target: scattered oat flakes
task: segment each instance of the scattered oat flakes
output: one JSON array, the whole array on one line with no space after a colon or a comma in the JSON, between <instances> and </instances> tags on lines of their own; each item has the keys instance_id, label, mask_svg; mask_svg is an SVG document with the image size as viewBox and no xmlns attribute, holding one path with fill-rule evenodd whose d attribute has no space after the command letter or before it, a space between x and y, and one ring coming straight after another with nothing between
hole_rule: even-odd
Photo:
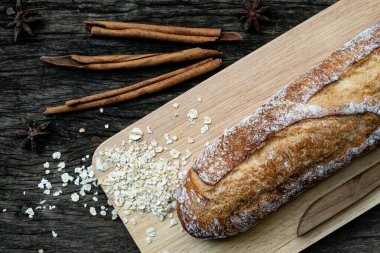
<instances>
[{"instance_id":1,"label":"scattered oat flakes","mask_svg":"<svg viewBox=\"0 0 380 253\"><path fill-rule=\"evenodd\" d=\"M150 126L145 127L147 128L147 132L148 134L152 134L153 133L150 127Z\"/></svg>"},{"instance_id":2,"label":"scattered oat flakes","mask_svg":"<svg viewBox=\"0 0 380 253\"><path fill-rule=\"evenodd\" d=\"M212 124L212 119L210 117L206 116L204 118L204 124L207 125Z\"/></svg>"},{"instance_id":3,"label":"scattered oat flakes","mask_svg":"<svg viewBox=\"0 0 380 253\"><path fill-rule=\"evenodd\" d=\"M91 184L86 184L82 186L82 190L89 192L91 191Z\"/></svg>"},{"instance_id":4,"label":"scattered oat flakes","mask_svg":"<svg viewBox=\"0 0 380 253\"><path fill-rule=\"evenodd\" d=\"M90 207L89 211L91 215L96 216L97 214L95 207Z\"/></svg>"},{"instance_id":5,"label":"scattered oat flakes","mask_svg":"<svg viewBox=\"0 0 380 253\"><path fill-rule=\"evenodd\" d=\"M94 196L92 199L93 199L93 201L97 202L98 200L98 198Z\"/></svg>"},{"instance_id":6,"label":"scattered oat flakes","mask_svg":"<svg viewBox=\"0 0 380 253\"><path fill-rule=\"evenodd\" d=\"M132 219L129 220L129 223L133 225L136 225L137 224L136 220L132 218Z\"/></svg>"},{"instance_id":7,"label":"scattered oat flakes","mask_svg":"<svg viewBox=\"0 0 380 253\"><path fill-rule=\"evenodd\" d=\"M163 151L163 147L162 146L158 146L155 148L155 152L159 153Z\"/></svg>"},{"instance_id":8,"label":"scattered oat flakes","mask_svg":"<svg viewBox=\"0 0 380 253\"><path fill-rule=\"evenodd\" d=\"M183 180L186 174L184 171L182 171L178 173L178 176L180 180Z\"/></svg>"},{"instance_id":9,"label":"scattered oat flakes","mask_svg":"<svg viewBox=\"0 0 380 253\"><path fill-rule=\"evenodd\" d=\"M106 130L107 129L109 128L109 124L105 124L104 126Z\"/></svg>"},{"instance_id":10,"label":"scattered oat flakes","mask_svg":"<svg viewBox=\"0 0 380 253\"><path fill-rule=\"evenodd\" d=\"M61 179L63 183L66 183L73 180L73 177L68 174L69 173L65 173L61 175Z\"/></svg>"},{"instance_id":11,"label":"scattered oat flakes","mask_svg":"<svg viewBox=\"0 0 380 253\"><path fill-rule=\"evenodd\" d=\"M53 196L58 196L63 192L60 190L56 191L53 193Z\"/></svg>"},{"instance_id":12,"label":"scattered oat flakes","mask_svg":"<svg viewBox=\"0 0 380 253\"><path fill-rule=\"evenodd\" d=\"M198 102L202 102L202 98L199 96L198 95L197 100Z\"/></svg>"},{"instance_id":13,"label":"scattered oat flakes","mask_svg":"<svg viewBox=\"0 0 380 253\"><path fill-rule=\"evenodd\" d=\"M207 141L204 146L208 146L209 145L209 141Z\"/></svg>"},{"instance_id":14,"label":"scattered oat flakes","mask_svg":"<svg viewBox=\"0 0 380 253\"><path fill-rule=\"evenodd\" d=\"M118 217L117 210L116 209L113 209L111 213L112 215L112 220L118 219L116 218Z\"/></svg>"},{"instance_id":15,"label":"scattered oat flakes","mask_svg":"<svg viewBox=\"0 0 380 253\"><path fill-rule=\"evenodd\" d=\"M198 118L198 114L197 110L193 109L192 109L188 112L187 116L189 121L191 122L195 119Z\"/></svg>"},{"instance_id":16,"label":"scattered oat flakes","mask_svg":"<svg viewBox=\"0 0 380 253\"><path fill-rule=\"evenodd\" d=\"M141 139L143 135L143 131L140 129L136 127L132 129L129 133L129 139L136 141L137 140Z\"/></svg>"},{"instance_id":17,"label":"scattered oat flakes","mask_svg":"<svg viewBox=\"0 0 380 253\"><path fill-rule=\"evenodd\" d=\"M177 112L173 115L176 117L178 117L178 113Z\"/></svg>"},{"instance_id":18,"label":"scattered oat flakes","mask_svg":"<svg viewBox=\"0 0 380 253\"><path fill-rule=\"evenodd\" d=\"M54 152L52 155L52 158L55 159L59 160L61 157L61 153L57 151L58 152Z\"/></svg>"},{"instance_id":19,"label":"scattered oat flakes","mask_svg":"<svg viewBox=\"0 0 380 253\"><path fill-rule=\"evenodd\" d=\"M103 113L104 112L104 108L100 107L102 108L99 108L100 113Z\"/></svg>"},{"instance_id":20,"label":"scattered oat flakes","mask_svg":"<svg viewBox=\"0 0 380 253\"><path fill-rule=\"evenodd\" d=\"M151 237L146 237L146 240L147 244L153 243L151 242L153 241Z\"/></svg>"},{"instance_id":21,"label":"scattered oat flakes","mask_svg":"<svg viewBox=\"0 0 380 253\"><path fill-rule=\"evenodd\" d=\"M85 128L80 128L79 131L79 133L84 133L85 132Z\"/></svg>"},{"instance_id":22,"label":"scattered oat flakes","mask_svg":"<svg viewBox=\"0 0 380 253\"><path fill-rule=\"evenodd\" d=\"M178 158L180 155L180 151L176 150L177 149L173 149L170 151L170 155L174 158Z\"/></svg>"},{"instance_id":23,"label":"scattered oat flakes","mask_svg":"<svg viewBox=\"0 0 380 253\"><path fill-rule=\"evenodd\" d=\"M171 140L177 141L178 139L179 138L175 135L174 134L171 138L173 139Z\"/></svg>"},{"instance_id":24,"label":"scattered oat flakes","mask_svg":"<svg viewBox=\"0 0 380 253\"><path fill-rule=\"evenodd\" d=\"M41 178L41 181L38 185L39 188L41 189L45 189L45 188L47 189L51 189L52 187L51 183L47 180L43 178L42 180Z\"/></svg>"},{"instance_id":25,"label":"scattered oat flakes","mask_svg":"<svg viewBox=\"0 0 380 253\"><path fill-rule=\"evenodd\" d=\"M192 153L189 148L186 148L186 154L182 156L182 160L185 160L189 158L192 154Z\"/></svg>"},{"instance_id":26,"label":"scattered oat flakes","mask_svg":"<svg viewBox=\"0 0 380 253\"><path fill-rule=\"evenodd\" d=\"M170 218L170 227L177 225L178 223L176 219L172 218L171 220Z\"/></svg>"},{"instance_id":27,"label":"scattered oat flakes","mask_svg":"<svg viewBox=\"0 0 380 253\"><path fill-rule=\"evenodd\" d=\"M208 125L204 125L201 129L200 131L202 135L203 134L206 133L208 130Z\"/></svg>"},{"instance_id":28,"label":"scattered oat flakes","mask_svg":"<svg viewBox=\"0 0 380 253\"><path fill-rule=\"evenodd\" d=\"M74 192L76 193L72 193L71 195L71 199L74 203L75 202L79 201L80 195L79 197L78 193Z\"/></svg>"},{"instance_id":29,"label":"scattered oat flakes","mask_svg":"<svg viewBox=\"0 0 380 253\"><path fill-rule=\"evenodd\" d=\"M179 106L179 104L177 103L173 103L173 108L177 109Z\"/></svg>"},{"instance_id":30,"label":"scattered oat flakes","mask_svg":"<svg viewBox=\"0 0 380 253\"><path fill-rule=\"evenodd\" d=\"M156 140L152 140L151 143L152 148L153 147L157 147L158 144Z\"/></svg>"},{"instance_id":31,"label":"scattered oat flakes","mask_svg":"<svg viewBox=\"0 0 380 253\"><path fill-rule=\"evenodd\" d=\"M38 252L39 253L44 253L44 250L43 249L39 249Z\"/></svg>"},{"instance_id":32,"label":"scattered oat flakes","mask_svg":"<svg viewBox=\"0 0 380 253\"><path fill-rule=\"evenodd\" d=\"M35 213L34 212L32 208L28 208L25 212L27 214L28 214L30 219L32 219Z\"/></svg>"},{"instance_id":33,"label":"scattered oat flakes","mask_svg":"<svg viewBox=\"0 0 380 253\"><path fill-rule=\"evenodd\" d=\"M105 216L106 216L106 211L105 210L101 210L100 213L100 215Z\"/></svg>"},{"instance_id":34,"label":"scattered oat flakes","mask_svg":"<svg viewBox=\"0 0 380 253\"><path fill-rule=\"evenodd\" d=\"M57 233L54 231L52 231L52 235L55 239L57 237Z\"/></svg>"},{"instance_id":35,"label":"scattered oat flakes","mask_svg":"<svg viewBox=\"0 0 380 253\"><path fill-rule=\"evenodd\" d=\"M167 144L172 144L173 142L173 141L170 137L168 133L165 133L163 137L166 141Z\"/></svg>"},{"instance_id":36,"label":"scattered oat flakes","mask_svg":"<svg viewBox=\"0 0 380 253\"><path fill-rule=\"evenodd\" d=\"M125 199L121 197L117 198L115 200L115 205L119 207L123 206ZM139 208L142 209L144 208Z\"/></svg>"},{"instance_id":37,"label":"scattered oat flakes","mask_svg":"<svg viewBox=\"0 0 380 253\"><path fill-rule=\"evenodd\" d=\"M49 162L45 162L43 165L43 167L47 169L48 167L49 169Z\"/></svg>"},{"instance_id":38,"label":"scattered oat flakes","mask_svg":"<svg viewBox=\"0 0 380 253\"><path fill-rule=\"evenodd\" d=\"M195 142L194 138L188 137L188 138L187 142L190 143L194 143Z\"/></svg>"},{"instance_id":39,"label":"scattered oat flakes","mask_svg":"<svg viewBox=\"0 0 380 253\"><path fill-rule=\"evenodd\" d=\"M2 211L3 213L7 211L7 209L5 207Z\"/></svg>"},{"instance_id":40,"label":"scattered oat flakes","mask_svg":"<svg viewBox=\"0 0 380 253\"><path fill-rule=\"evenodd\" d=\"M146 235L150 237L155 237L156 235L156 231L154 227L149 227L146 231Z\"/></svg>"},{"instance_id":41,"label":"scattered oat flakes","mask_svg":"<svg viewBox=\"0 0 380 253\"><path fill-rule=\"evenodd\" d=\"M59 162L57 166L58 167L58 171L60 171L65 168L65 162Z\"/></svg>"},{"instance_id":42,"label":"scattered oat flakes","mask_svg":"<svg viewBox=\"0 0 380 253\"><path fill-rule=\"evenodd\" d=\"M45 170L45 174L50 174L50 170Z\"/></svg>"}]
</instances>

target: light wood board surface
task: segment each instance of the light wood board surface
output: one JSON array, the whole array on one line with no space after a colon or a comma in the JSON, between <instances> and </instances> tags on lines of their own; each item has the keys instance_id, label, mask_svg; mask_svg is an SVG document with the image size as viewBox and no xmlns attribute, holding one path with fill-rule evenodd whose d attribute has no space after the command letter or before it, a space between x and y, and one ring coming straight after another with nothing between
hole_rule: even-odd
<instances>
[{"instance_id":1,"label":"light wood board surface","mask_svg":"<svg viewBox=\"0 0 380 253\"><path fill-rule=\"evenodd\" d=\"M252 112L278 90L301 74L309 70L350 39L371 25L380 20L380 2L376 0L361 1L349 0L342 0L235 63L125 129L112 137L99 146L93 157L94 168L98 152L106 147L119 146L123 140L128 140L128 133L133 126L145 130L148 125L152 128L153 134L145 134L144 139L148 141L157 140L160 145L164 145L163 134L178 135L178 141L168 145L169 149L176 148L185 154L185 148L189 147L193 153L192 157L196 158L203 148L206 142L220 135L224 129L237 123ZM331 177L284 206L275 213L265 218L260 224L244 233L227 240L205 241L193 238L181 229L180 225L169 228L169 221L160 222L153 214L142 217L131 215L127 218L136 218L137 225L126 224L127 229L142 252L162 252L166 250L172 252L297 252L307 247L371 208L380 203L380 188L374 191L333 218L302 236L297 238L297 226L305 210L316 200L336 187L351 179L380 160L380 148L357 160ZM156 228L157 235L151 245L145 242L147 228L152 226ZM206 134L200 134L204 116L210 116L214 121ZM190 125L186 116L189 110L198 109L199 117L194 125ZM95 175L101 184L109 172L99 172L95 170ZM195 143L187 144L187 137L195 138ZM172 107L173 102L180 105L177 110ZM191 162L183 169L187 170L191 166ZM202 98L202 102L197 101L198 96ZM238 42L235 50L239 50Z\"/></svg>"}]
</instances>

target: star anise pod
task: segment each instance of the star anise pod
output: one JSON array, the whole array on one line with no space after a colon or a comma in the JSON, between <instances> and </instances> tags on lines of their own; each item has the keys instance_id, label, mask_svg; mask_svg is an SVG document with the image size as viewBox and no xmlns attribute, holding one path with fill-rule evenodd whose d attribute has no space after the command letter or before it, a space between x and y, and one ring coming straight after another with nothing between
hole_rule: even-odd
<instances>
[{"instance_id":1,"label":"star anise pod","mask_svg":"<svg viewBox=\"0 0 380 253\"><path fill-rule=\"evenodd\" d=\"M23 30L31 36L34 36L34 34L28 23L30 23L41 20L43 18L42 17L31 15L35 12L46 8L38 8L22 10L21 0L17 0L16 5L16 12L15 12L12 7L7 9L7 13L12 15L12 13L16 13L13 21L7 24L7 27L15 26L14 31L14 42L17 42L21 32Z\"/></svg>"},{"instance_id":2,"label":"star anise pod","mask_svg":"<svg viewBox=\"0 0 380 253\"><path fill-rule=\"evenodd\" d=\"M21 148L27 148L31 147L32 151L37 152L40 150L40 146L39 141L44 137L50 134L51 133L47 130L50 124L50 122L40 123L34 120L30 119L23 119L22 121L25 128L24 130L20 130L15 133L20 137L24 137L25 138L20 145Z\"/></svg>"},{"instance_id":3,"label":"star anise pod","mask_svg":"<svg viewBox=\"0 0 380 253\"><path fill-rule=\"evenodd\" d=\"M259 21L262 20L267 21L271 20L269 18L263 15L263 11L264 13L268 8L269 10L269 6L263 6L261 0L255 1L257 2L252 2L249 0L244 0L243 3L243 10L242 10L238 13L240 17L240 20L244 22L244 30L246 31L251 30L252 26L258 31L260 31Z\"/></svg>"}]
</instances>

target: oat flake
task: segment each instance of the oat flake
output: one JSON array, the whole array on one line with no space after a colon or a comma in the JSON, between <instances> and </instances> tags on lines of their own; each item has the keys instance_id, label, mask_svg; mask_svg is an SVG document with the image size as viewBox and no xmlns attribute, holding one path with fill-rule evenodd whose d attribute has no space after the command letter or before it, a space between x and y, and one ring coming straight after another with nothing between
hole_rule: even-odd
<instances>
[{"instance_id":1,"label":"oat flake","mask_svg":"<svg viewBox=\"0 0 380 253\"><path fill-rule=\"evenodd\" d=\"M143 131L140 129L136 127L132 129L129 133L129 139L136 141L137 140L141 139L143 135Z\"/></svg>"}]
</instances>

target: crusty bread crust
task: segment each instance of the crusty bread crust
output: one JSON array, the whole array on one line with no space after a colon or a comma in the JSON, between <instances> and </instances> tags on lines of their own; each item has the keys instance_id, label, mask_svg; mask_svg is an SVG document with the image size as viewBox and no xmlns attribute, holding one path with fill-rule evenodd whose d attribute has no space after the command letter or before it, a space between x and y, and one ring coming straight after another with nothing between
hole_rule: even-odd
<instances>
[{"instance_id":1,"label":"crusty bread crust","mask_svg":"<svg viewBox=\"0 0 380 253\"><path fill-rule=\"evenodd\" d=\"M282 205L319 181L329 176L366 150L379 145L380 133L380 22L366 30L347 43L312 70L301 76L275 95L265 104L237 125L225 131L223 135L213 141L199 156L180 187L178 197L178 215L184 229L193 236L206 239L224 238L246 230L253 226L266 215L275 211Z\"/></svg>"}]
</instances>

